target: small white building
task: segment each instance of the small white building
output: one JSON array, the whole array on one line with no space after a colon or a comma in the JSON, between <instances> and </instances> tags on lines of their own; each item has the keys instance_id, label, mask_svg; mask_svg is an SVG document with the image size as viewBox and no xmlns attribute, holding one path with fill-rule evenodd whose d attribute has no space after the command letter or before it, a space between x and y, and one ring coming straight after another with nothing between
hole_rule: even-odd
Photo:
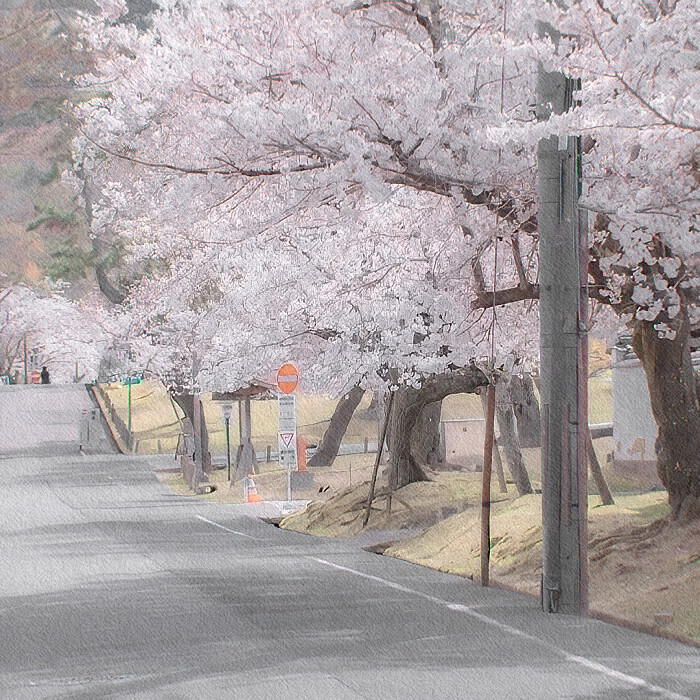
<instances>
[{"instance_id":1,"label":"small white building","mask_svg":"<svg viewBox=\"0 0 700 700\"><path fill-rule=\"evenodd\" d=\"M640 362L623 335L617 345L613 347L611 362L612 377L614 460L618 462L643 462L656 460L655 445L658 429L651 410L649 395L645 374Z\"/></svg>"},{"instance_id":2,"label":"small white building","mask_svg":"<svg viewBox=\"0 0 700 700\"><path fill-rule=\"evenodd\" d=\"M656 461L655 445L658 429L651 410L648 388L645 373L626 336L621 336L617 345L613 347L611 362L612 377L614 458L616 462L633 461ZM700 352L692 352L693 367L697 370L700 366Z\"/></svg>"},{"instance_id":3,"label":"small white building","mask_svg":"<svg viewBox=\"0 0 700 700\"><path fill-rule=\"evenodd\" d=\"M485 435L485 418L459 418L441 421L441 445L443 461L451 465L458 465L468 469L475 469L477 465L483 465L483 458Z\"/></svg>"}]
</instances>

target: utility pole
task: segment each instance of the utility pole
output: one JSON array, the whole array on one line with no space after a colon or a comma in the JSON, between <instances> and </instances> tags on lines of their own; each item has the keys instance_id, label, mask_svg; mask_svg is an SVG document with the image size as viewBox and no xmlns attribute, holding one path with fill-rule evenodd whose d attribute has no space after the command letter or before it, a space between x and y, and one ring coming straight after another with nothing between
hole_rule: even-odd
<instances>
[{"instance_id":1,"label":"utility pole","mask_svg":"<svg viewBox=\"0 0 700 700\"><path fill-rule=\"evenodd\" d=\"M542 604L546 612L562 612L582 615L587 613L587 337L588 303L586 286L588 253L586 216L578 209L581 181L579 138L553 136L541 140L538 146L538 223L540 254L539 282L540 288L540 388L542 407L543 546ZM573 92L577 83L560 73L549 73L540 69L538 80L537 118L545 121L552 113L563 114L573 105Z\"/></svg>"}]
</instances>

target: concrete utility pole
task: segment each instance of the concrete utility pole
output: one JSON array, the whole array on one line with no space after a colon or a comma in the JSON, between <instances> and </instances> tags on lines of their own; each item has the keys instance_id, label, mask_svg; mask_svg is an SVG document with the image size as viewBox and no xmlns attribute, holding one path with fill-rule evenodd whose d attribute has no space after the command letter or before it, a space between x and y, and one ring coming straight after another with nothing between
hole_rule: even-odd
<instances>
[{"instance_id":1,"label":"concrete utility pole","mask_svg":"<svg viewBox=\"0 0 700 700\"><path fill-rule=\"evenodd\" d=\"M543 543L542 603L545 611L586 614L587 610L587 347L587 223L585 215L578 207L581 183L579 138L553 136L541 140L538 147L538 223L540 254L539 282L540 288L540 390L542 406ZM545 121L552 112L560 114L571 108L575 82L558 73L548 73L540 69L538 80L537 118Z\"/></svg>"}]
</instances>

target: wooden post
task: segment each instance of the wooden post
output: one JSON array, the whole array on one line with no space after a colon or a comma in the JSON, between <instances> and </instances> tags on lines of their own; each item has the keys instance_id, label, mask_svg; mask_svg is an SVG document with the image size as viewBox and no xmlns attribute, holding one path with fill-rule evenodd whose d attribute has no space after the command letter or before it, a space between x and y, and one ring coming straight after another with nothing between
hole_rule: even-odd
<instances>
[{"instance_id":1,"label":"wooden post","mask_svg":"<svg viewBox=\"0 0 700 700\"><path fill-rule=\"evenodd\" d=\"M127 429L130 436L132 432L132 378L130 375L128 378L128 395L127 418Z\"/></svg>"},{"instance_id":2,"label":"wooden post","mask_svg":"<svg viewBox=\"0 0 700 700\"><path fill-rule=\"evenodd\" d=\"M493 435L493 440L494 442L492 454L492 461L495 467L497 476L499 483L499 489L500 493L507 493L507 486L499 449L498 441L495 436L495 426L494 424ZM487 420L488 408L488 398L482 392L481 399L482 407L486 422Z\"/></svg>"},{"instance_id":3,"label":"wooden post","mask_svg":"<svg viewBox=\"0 0 700 700\"><path fill-rule=\"evenodd\" d=\"M382 428L379 438L379 443L371 480L370 485L370 489L367 501L366 512L363 521L363 528L367 525L369 519L372 503L374 498L374 494L378 470L382 454L389 422L391 414L394 396L394 392L390 392L389 400L387 404L385 419Z\"/></svg>"},{"instance_id":4,"label":"wooden post","mask_svg":"<svg viewBox=\"0 0 700 700\"><path fill-rule=\"evenodd\" d=\"M482 476L481 530L481 580L482 586L489 586L490 534L491 479L494 439L495 395L495 385L492 380L487 389L487 403L484 448L484 464Z\"/></svg>"},{"instance_id":5,"label":"wooden post","mask_svg":"<svg viewBox=\"0 0 700 700\"><path fill-rule=\"evenodd\" d=\"M590 431L588 429L587 434L588 447L587 451L590 470L603 505L614 505L614 501L604 477L596 454Z\"/></svg>"}]
</instances>

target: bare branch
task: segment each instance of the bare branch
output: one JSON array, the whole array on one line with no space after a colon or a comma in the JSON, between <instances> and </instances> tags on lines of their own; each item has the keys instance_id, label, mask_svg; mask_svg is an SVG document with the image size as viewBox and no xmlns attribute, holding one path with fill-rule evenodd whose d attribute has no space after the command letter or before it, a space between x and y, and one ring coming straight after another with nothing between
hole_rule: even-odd
<instances>
[{"instance_id":1,"label":"bare branch","mask_svg":"<svg viewBox=\"0 0 700 700\"><path fill-rule=\"evenodd\" d=\"M178 166L167 163L159 163L146 161L114 151L96 141L80 129L80 133L95 146L106 153L114 157L147 167L157 169L163 169L188 174L208 175L220 171L215 168L201 168L182 166ZM225 171L223 174L230 174Z\"/></svg>"}]
</instances>

